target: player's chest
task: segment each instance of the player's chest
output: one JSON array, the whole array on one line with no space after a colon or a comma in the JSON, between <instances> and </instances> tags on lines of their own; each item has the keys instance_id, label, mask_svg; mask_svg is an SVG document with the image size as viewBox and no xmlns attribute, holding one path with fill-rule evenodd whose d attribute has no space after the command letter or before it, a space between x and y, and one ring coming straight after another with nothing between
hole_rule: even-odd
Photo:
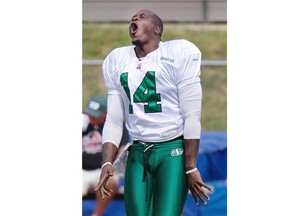
<instances>
[{"instance_id":1,"label":"player's chest","mask_svg":"<svg viewBox=\"0 0 288 216\"><path fill-rule=\"evenodd\" d=\"M173 71L162 63L156 62L135 61L128 64L122 67L121 71L119 71L119 81L121 86L129 86L130 89L135 89L142 85L144 88L146 84L147 85L152 86L157 84L158 85L162 85L162 83L167 83L171 82L171 78Z\"/></svg>"}]
</instances>

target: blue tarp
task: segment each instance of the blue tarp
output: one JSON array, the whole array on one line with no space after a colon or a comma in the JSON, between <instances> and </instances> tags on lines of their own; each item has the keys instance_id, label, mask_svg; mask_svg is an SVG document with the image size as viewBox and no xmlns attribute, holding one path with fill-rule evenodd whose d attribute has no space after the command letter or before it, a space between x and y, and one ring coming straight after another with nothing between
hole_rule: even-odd
<instances>
[{"instance_id":1,"label":"blue tarp","mask_svg":"<svg viewBox=\"0 0 288 216\"><path fill-rule=\"evenodd\" d=\"M225 180L227 177L227 132L204 132L201 134L201 138L197 163L197 167L201 174L203 181Z\"/></svg>"},{"instance_id":2,"label":"blue tarp","mask_svg":"<svg viewBox=\"0 0 288 216\"><path fill-rule=\"evenodd\" d=\"M210 185L214 188L214 192L210 195L211 199L206 206L200 203L200 205L196 207L194 200L189 192L184 208L183 212L183 216L226 216L227 214L227 144L227 132L202 132L201 136L201 140L198 157L197 164L198 170L200 171L203 181ZM115 200L111 202L104 215L105 216L125 216L125 209L123 200ZM82 200L82 216L91 216L95 204L95 200Z\"/></svg>"}]
</instances>

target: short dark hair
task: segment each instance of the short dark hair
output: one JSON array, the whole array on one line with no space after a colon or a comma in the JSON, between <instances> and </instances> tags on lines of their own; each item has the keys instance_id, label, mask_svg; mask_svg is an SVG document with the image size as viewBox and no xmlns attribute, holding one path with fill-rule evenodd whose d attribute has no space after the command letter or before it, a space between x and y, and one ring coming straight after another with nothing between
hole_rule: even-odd
<instances>
[{"instance_id":1,"label":"short dark hair","mask_svg":"<svg viewBox=\"0 0 288 216\"><path fill-rule=\"evenodd\" d=\"M161 18L159 16L152 12L154 24L158 26L160 29L160 35L159 33L160 37L162 36L163 28L163 22Z\"/></svg>"}]
</instances>

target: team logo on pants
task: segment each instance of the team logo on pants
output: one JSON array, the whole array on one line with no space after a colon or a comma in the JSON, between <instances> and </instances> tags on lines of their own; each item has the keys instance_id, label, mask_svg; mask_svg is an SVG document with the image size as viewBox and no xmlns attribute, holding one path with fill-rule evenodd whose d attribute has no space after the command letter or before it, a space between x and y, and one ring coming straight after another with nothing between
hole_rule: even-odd
<instances>
[{"instance_id":1,"label":"team logo on pants","mask_svg":"<svg viewBox=\"0 0 288 216\"><path fill-rule=\"evenodd\" d=\"M181 148L176 148L178 149L174 149L172 150L170 155L173 157L182 155L183 153L183 149Z\"/></svg>"}]
</instances>

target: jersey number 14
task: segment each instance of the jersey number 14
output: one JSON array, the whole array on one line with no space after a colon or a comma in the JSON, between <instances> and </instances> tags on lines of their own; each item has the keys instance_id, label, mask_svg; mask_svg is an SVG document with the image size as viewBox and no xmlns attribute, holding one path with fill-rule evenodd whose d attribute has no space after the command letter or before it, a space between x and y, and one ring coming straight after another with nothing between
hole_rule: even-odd
<instances>
[{"instance_id":1,"label":"jersey number 14","mask_svg":"<svg viewBox=\"0 0 288 216\"><path fill-rule=\"evenodd\" d=\"M133 102L136 103L145 103L144 108L145 113L153 113L160 112L162 111L161 104L157 104L157 102L161 102L161 98L159 93L156 93L155 71L148 71L145 75L141 83L138 87L133 95ZM129 99L129 113L133 115L133 108L131 104L131 100L130 91L128 84L128 74L129 73L125 72L121 74L120 79L121 84L123 87Z\"/></svg>"}]
</instances>

